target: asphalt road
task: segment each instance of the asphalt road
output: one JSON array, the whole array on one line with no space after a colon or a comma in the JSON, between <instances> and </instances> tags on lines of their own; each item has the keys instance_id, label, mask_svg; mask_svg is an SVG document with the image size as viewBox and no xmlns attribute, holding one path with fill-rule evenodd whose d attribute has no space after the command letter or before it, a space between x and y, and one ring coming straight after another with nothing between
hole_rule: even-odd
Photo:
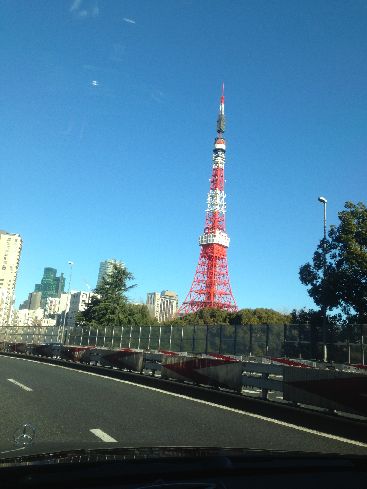
<instances>
[{"instance_id":1,"label":"asphalt road","mask_svg":"<svg viewBox=\"0 0 367 489\"><path fill-rule=\"evenodd\" d=\"M367 443L363 446L359 443L343 441L287 426L283 423L226 407L214 406L207 402L187 398L148 387L98 375L27 360L0 356L0 457L6 456L2 452L18 448L13 441L14 432L26 422L36 427L36 435L32 446L28 451L37 452L79 447L114 446L217 446L338 453L356 453L367 454Z\"/></svg>"}]
</instances>

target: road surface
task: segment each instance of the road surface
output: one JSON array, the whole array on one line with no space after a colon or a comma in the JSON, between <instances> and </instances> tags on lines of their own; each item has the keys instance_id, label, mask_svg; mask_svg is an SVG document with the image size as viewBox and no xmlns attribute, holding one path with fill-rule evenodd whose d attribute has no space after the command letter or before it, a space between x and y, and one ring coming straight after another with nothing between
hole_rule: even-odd
<instances>
[{"instance_id":1,"label":"road surface","mask_svg":"<svg viewBox=\"0 0 367 489\"><path fill-rule=\"evenodd\" d=\"M0 453L17 448L13 440L13 433L26 422L36 427L36 435L30 451L35 452L79 447L112 446L217 446L338 453L356 453L367 454L367 444L350 439L342 439L321 433L308 431L301 427L297 429L283 422L223 406L216 406L206 401L191 399L181 395L164 392L158 389L121 380L24 359L0 356L0 394L1 410L0 433Z\"/></svg>"}]
</instances>

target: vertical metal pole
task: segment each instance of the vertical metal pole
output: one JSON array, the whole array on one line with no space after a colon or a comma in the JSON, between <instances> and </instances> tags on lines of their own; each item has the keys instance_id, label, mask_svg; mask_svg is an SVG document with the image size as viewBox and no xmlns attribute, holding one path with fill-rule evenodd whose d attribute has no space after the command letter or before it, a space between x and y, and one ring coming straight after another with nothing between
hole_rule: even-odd
<instances>
[{"instance_id":1,"label":"vertical metal pole","mask_svg":"<svg viewBox=\"0 0 367 489\"><path fill-rule=\"evenodd\" d=\"M121 329L121 333L120 340L119 349L123 348L122 347L122 341L124 328L122 325Z\"/></svg>"},{"instance_id":2,"label":"vertical metal pole","mask_svg":"<svg viewBox=\"0 0 367 489\"><path fill-rule=\"evenodd\" d=\"M96 346L98 346L98 335L99 329L97 325L96 334Z\"/></svg>"},{"instance_id":3,"label":"vertical metal pole","mask_svg":"<svg viewBox=\"0 0 367 489\"><path fill-rule=\"evenodd\" d=\"M89 347L90 343L91 328L91 327L90 325L89 327L88 336L87 344Z\"/></svg>"},{"instance_id":4,"label":"vertical metal pole","mask_svg":"<svg viewBox=\"0 0 367 489\"><path fill-rule=\"evenodd\" d=\"M206 325L206 331L205 346L205 352L207 355L208 351L208 339L209 329L209 325Z\"/></svg>"},{"instance_id":5,"label":"vertical metal pole","mask_svg":"<svg viewBox=\"0 0 367 489\"><path fill-rule=\"evenodd\" d=\"M73 268L74 263L71 261L68 262L69 268L69 274L68 289L67 298L62 324L62 336L64 339L64 334L66 323L66 316L68 308L70 305L71 299L70 301L71 295L70 297L71 287L71 283Z\"/></svg>"},{"instance_id":6,"label":"vertical metal pole","mask_svg":"<svg viewBox=\"0 0 367 489\"><path fill-rule=\"evenodd\" d=\"M326 305L323 305L323 359L324 363L328 361L327 342L327 309ZM323 203L324 207L324 220L323 218L324 226L324 230L323 251L323 278L325 283L326 275L326 265L327 267L326 258L326 198Z\"/></svg>"},{"instance_id":7,"label":"vertical metal pole","mask_svg":"<svg viewBox=\"0 0 367 489\"><path fill-rule=\"evenodd\" d=\"M138 349L140 349L141 340L142 326L139 326L139 332L138 345Z\"/></svg>"},{"instance_id":8,"label":"vertical metal pole","mask_svg":"<svg viewBox=\"0 0 367 489\"><path fill-rule=\"evenodd\" d=\"M114 343L114 338L115 326L113 326L112 331L111 345L111 349L113 349Z\"/></svg>"},{"instance_id":9,"label":"vertical metal pole","mask_svg":"<svg viewBox=\"0 0 367 489\"><path fill-rule=\"evenodd\" d=\"M131 346L131 344L132 332L133 327L131 324L130 328L130 332L129 339L128 348L132 347Z\"/></svg>"},{"instance_id":10,"label":"vertical metal pole","mask_svg":"<svg viewBox=\"0 0 367 489\"><path fill-rule=\"evenodd\" d=\"M149 331L148 342L147 349L150 350L151 336L152 326L149 326Z\"/></svg>"},{"instance_id":11,"label":"vertical metal pole","mask_svg":"<svg viewBox=\"0 0 367 489\"><path fill-rule=\"evenodd\" d=\"M287 338L287 326L285 323L283 326L283 354L286 358L287 354L286 346Z\"/></svg>"},{"instance_id":12,"label":"vertical metal pole","mask_svg":"<svg viewBox=\"0 0 367 489\"><path fill-rule=\"evenodd\" d=\"M351 362L351 345L350 347L351 339L351 326L349 323L347 326L347 353L348 357L347 361L349 365Z\"/></svg>"},{"instance_id":13,"label":"vertical metal pole","mask_svg":"<svg viewBox=\"0 0 367 489\"><path fill-rule=\"evenodd\" d=\"M361 336L360 340L361 344L361 362L363 366L365 363L365 359L364 344L363 325L364 327L363 323L360 327Z\"/></svg>"},{"instance_id":14,"label":"vertical metal pole","mask_svg":"<svg viewBox=\"0 0 367 489\"><path fill-rule=\"evenodd\" d=\"M195 343L196 331L196 325L194 325L193 328L192 345L192 351L194 354L195 350L195 346L196 347Z\"/></svg>"},{"instance_id":15,"label":"vertical metal pole","mask_svg":"<svg viewBox=\"0 0 367 489\"><path fill-rule=\"evenodd\" d=\"M83 334L83 327L81 327L80 339L79 346L83 345L82 344Z\"/></svg>"},{"instance_id":16,"label":"vertical metal pole","mask_svg":"<svg viewBox=\"0 0 367 489\"><path fill-rule=\"evenodd\" d=\"M253 326L251 323L249 326L249 356L252 356L253 344Z\"/></svg>"},{"instance_id":17,"label":"vertical metal pole","mask_svg":"<svg viewBox=\"0 0 367 489\"><path fill-rule=\"evenodd\" d=\"M105 347L106 337L106 332L107 326L105 326L104 330L103 343L103 347Z\"/></svg>"},{"instance_id":18,"label":"vertical metal pole","mask_svg":"<svg viewBox=\"0 0 367 489\"><path fill-rule=\"evenodd\" d=\"M169 350L171 350L172 346L172 339L173 327L171 323L170 329L170 333L169 346Z\"/></svg>"},{"instance_id":19,"label":"vertical metal pole","mask_svg":"<svg viewBox=\"0 0 367 489\"><path fill-rule=\"evenodd\" d=\"M266 324L266 335L265 352L265 356L268 356L269 352L269 328L270 330L269 324Z\"/></svg>"},{"instance_id":20,"label":"vertical metal pole","mask_svg":"<svg viewBox=\"0 0 367 489\"><path fill-rule=\"evenodd\" d=\"M234 327L234 343L233 352L234 356L236 356L237 350L237 324L235 324Z\"/></svg>"},{"instance_id":21,"label":"vertical metal pole","mask_svg":"<svg viewBox=\"0 0 367 489\"><path fill-rule=\"evenodd\" d=\"M220 325L220 329L219 342L219 352L217 353L221 354L222 348L222 325Z\"/></svg>"},{"instance_id":22,"label":"vertical metal pole","mask_svg":"<svg viewBox=\"0 0 367 489\"><path fill-rule=\"evenodd\" d=\"M180 346L180 352L182 352L183 348L183 346L184 332L183 325L181 325L181 331Z\"/></svg>"},{"instance_id":23,"label":"vertical metal pole","mask_svg":"<svg viewBox=\"0 0 367 489\"><path fill-rule=\"evenodd\" d=\"M159 326L159 335L158 346L158 350L160 350L161 346L161 335L162 331L161 330L161 326Z\"/></svg>"}]
</instances>

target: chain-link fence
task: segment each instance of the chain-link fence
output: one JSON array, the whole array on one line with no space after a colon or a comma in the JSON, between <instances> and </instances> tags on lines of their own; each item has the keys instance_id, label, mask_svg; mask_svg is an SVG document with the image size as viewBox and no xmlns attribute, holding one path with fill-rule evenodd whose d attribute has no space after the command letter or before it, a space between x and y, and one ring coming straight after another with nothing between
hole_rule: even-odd
<instances>
[{"instance_id":1,"label":"chain-link fence","mask_svg":"<svg viewBox=\"0 0 367 489\"><path fill-rule=\"evenodd\" d=\"M134 348L152 350L166 350L195 353L214 353L236 355L264 356L297 358L322 360L322 327L307 324L285 325L265 325L193 325L111 326L92 328L88 326L65 329L60 326L18 326L0 327L0 342L50 343L57 342L69 345L94 346L116 349L121 348ZM345 363L365 363L366 346L364 340L367 334L367 325L349 325L340 326L328 325L327 337L328 357L330 361Z\"/></svg>"}]
</instances>

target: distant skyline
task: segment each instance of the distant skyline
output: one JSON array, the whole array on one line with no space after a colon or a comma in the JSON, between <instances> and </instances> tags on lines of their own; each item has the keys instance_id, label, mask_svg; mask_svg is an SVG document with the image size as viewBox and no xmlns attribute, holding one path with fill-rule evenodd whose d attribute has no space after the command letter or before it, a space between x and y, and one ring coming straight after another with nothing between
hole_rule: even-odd
<instances>
[{"instance_id":1,"label":"distant skyline","mask_svg":"<svg viewBox=\"0 0 367 489\"><path fill-rule=\"evenodd\" d=\"M35 0L31 2L1 2L2 88L0 95L2 116L0 228L22 236L23 245L16 291L16 305L25 299L48 265L64 273L68 282L68 260L74 261L71 288L82 290L95 287L100 262L111 257L122 260L133 274L138 285L130 294L132 300L144 299L150 290L176 290L182 302L189 290L199 255L198 237L203 230L218 107L222 80L226 86L227 150L226 167L227 231L231 241L227 257L232 288L238 307L268 307L281 311L314 306L298 277L298 268L310 259L323 232L322 206L316 199L323 194L328 200L328 225L337 223L337 214L347 200L366 201L367 105L367 5L366 1L290 0L271 2L264 0L176 0L160 0L158 5L142 0L69 0L54 2Z\"/></svg>"}]
</instances>

